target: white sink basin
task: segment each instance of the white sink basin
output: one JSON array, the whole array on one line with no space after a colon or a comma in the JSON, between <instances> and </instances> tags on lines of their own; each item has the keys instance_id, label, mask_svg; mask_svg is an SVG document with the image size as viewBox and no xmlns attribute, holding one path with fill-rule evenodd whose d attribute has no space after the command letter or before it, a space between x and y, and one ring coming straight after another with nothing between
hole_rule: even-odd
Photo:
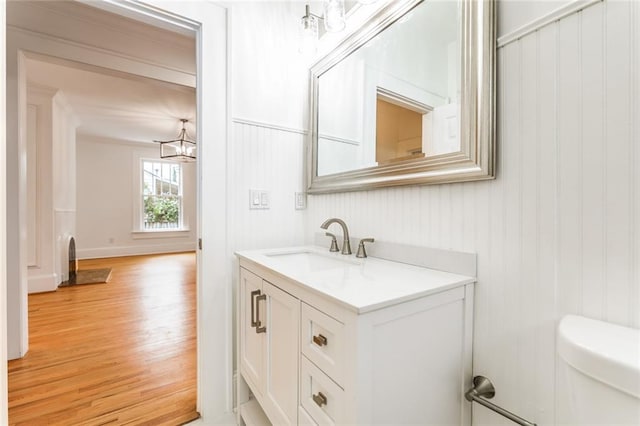
<instances>
[{"instance_id":1,"label":"white sink basin","mask_svg":"<svg viewBox=\"0 0 640 426\"><path fill-rule=\"evenodd\" d=\"M304 246L300 247L278 248L236 252L240 259L257 264L300 284L307 289L342 304L349 309L362 313L451 288L458 287L475 282L475 278L427 268L373 257L363 259L337 253L330 252L326 247Z\"/></svg>"},{"instance_id":2,"label":"white sink basin","mask_svg":"<svg viewBox=\"0 0 640 426\"><path fill-rule=\"evenodd\" d=\"M264 255L276 261L281 261L290 265L297 265L297 267L313 271L342 268L359 264L358 262L346 257L345 258L337 257L342 255L325 254L309 251L301 251L299 252L281 252L267 253Z\"/></svg>"}]
</instances>

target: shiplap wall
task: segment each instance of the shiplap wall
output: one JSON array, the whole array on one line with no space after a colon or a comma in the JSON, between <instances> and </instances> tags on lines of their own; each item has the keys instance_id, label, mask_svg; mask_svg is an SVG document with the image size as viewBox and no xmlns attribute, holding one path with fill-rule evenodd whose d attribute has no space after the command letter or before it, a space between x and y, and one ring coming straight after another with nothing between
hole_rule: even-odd
<instances>
[{"instance_id":1,"label":"shiplap wall","mask_svg":"<svg viewBox=\"0 0 640 426\"><path fill-rule=\"evenodd\" d=\"M327 217L341 217L348 222L352 236L371 236L381 240L475 252L478 256L478 277L475 308L474 373L489 376L498 390L494 402L540 425L556 424L557 403L555 329L559 318L568 312L640 328L640 89L640 1L613 1L598 3L499 48L498 175L495 181L379 190L310 197L306 236L310 237ZM477 405L474 409L474 424L513 424Z\"/></svg>"},{"instance_id":2,"label":"shiplap wall","mask_svg":"<svg viewBox=\"0 0 640 426\"><path fill-rule=\"evenodd\" d=\"M229 257L234 260L233 252L237 250L298 245L304 242L306 210L295 210L294 194L305 190L303 169L304 159L304 129L307 113L308 71L307 60L298 53L298 22L304 11L304 3L286 1L248 2L232 2L230 11L232 47L231 51L232 125L228 147L229 207ZM270 196L270 208L263 210L249 210L249 193L250 189L267 190Z\"/></svg>"},{"instance_id":3,"label":"shiplap wall","mask_svg":"<svg viewBox=\"0 0 640 426\"><path fill-rule=\"evenodd\" d=\"M233 214L229 219L230 228L233 236L231 251L259 248L299 245L303 243L305 229L304 222L305 210L295 210L295 192L304 192L303 157L304 136L301 131L276 129L259 123L251 123L235 120L232 129L232 138L233 142L230 146L230 169L231 187L236 189L230 194L230 202ZM250 189L267 190L270 197L270 209L249 210Z\"/></svg>"}]
</instances>

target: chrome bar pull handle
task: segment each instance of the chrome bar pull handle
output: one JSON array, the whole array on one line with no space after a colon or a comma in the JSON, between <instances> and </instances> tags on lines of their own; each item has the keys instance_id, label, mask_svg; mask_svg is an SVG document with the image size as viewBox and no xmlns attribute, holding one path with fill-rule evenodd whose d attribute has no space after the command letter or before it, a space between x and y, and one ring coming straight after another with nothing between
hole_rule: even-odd
<instances>
[{"instance_id":1,"label":"chrome bar pull handle","mask_svg":"<svg viewBox=\"0 0 640 426\"><path fill-rule=\"evenodd\" d=\"M256 333L258 334L262 333L266 333L266 326L261 326L260 313L260 301L266 301L267 297L265 293L256 297L256 314L257 320Z\"/></svg>"},{"instance_id":2,"label":"chrome bar pull handle","mask_svg":"<svg viewBox=\"0 0 640 426\"><path fill-rule=\"evenodd\" d=\"M313 401L320 407L324 406L322 405L327 405L327 399L325 395L321 392L318 392L318 394L313 394L312 397Z\"/></svg>"},{"instance_id":3,"label":"chrome bar pull handle","mask_svg":"<svg viewBox=\"0 0 640 426\"><path fill-rule=\"evenodd\" d=\"M484 398L492 399L495 395L495 389L492 383L488 378L481 376L475 376L473 380L473 387L465 393L465 398L470 402L476 402L492 410L514 422L522 426L538 426L534 423L532 423L510 412L488 401Z\"/></svg>"},{"instance_id":4,"label":"chrome bar pull handle","mask_svg":"<svg viewBox=\"0 0 640 426\"><path fill-rule=\"evenodd\" d=\"M255 316L255 300L256 296L259 296L261 292L260 290L255 290L250 293L251 299L251 327L256 327L260 325L259 320L254 320Z\"/></svg>"},{"instance_id":5,"label":"chrome bar pull handle","mask_svg":"<svg viewBox=\"0 0 640 426\"><path fill-rule=\"evenodd\" d=\"M321 334L319 334L316 336L314 335L312 340L316 345L321 347L327 345L328 343L328 341L326 337Z\"/></svg>"}]
</instances>

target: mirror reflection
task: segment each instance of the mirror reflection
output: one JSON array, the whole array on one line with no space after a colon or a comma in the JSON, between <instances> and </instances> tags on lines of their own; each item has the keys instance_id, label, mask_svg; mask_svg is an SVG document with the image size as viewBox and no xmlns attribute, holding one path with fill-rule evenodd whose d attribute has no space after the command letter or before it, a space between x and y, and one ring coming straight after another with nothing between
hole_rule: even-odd
<instances>
[{"instance_id":1,"label":"mirror reflection","mask_svg":"<svg viewBox=\"0 0 640 426\"><path fill-rule=\"evenodd\" d=\"M383 31L320 75L317 81L317 127L316 176L322 176L428 158L460 151L461 47L461 6L459 1L423 1Z\"/></svg>"}]
</instances>

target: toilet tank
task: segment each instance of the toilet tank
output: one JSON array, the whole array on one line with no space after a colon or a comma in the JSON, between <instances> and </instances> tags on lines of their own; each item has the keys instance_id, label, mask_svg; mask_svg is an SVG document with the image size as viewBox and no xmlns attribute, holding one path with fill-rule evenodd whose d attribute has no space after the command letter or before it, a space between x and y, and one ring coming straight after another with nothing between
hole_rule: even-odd
<instances>
[{"instance_id":1,"label":"toilet tank","mask_svg":"<svg viewBox=\"0 0 640 426\"><path fill-rule=\"evenodd\" d=\"M558 353L560 357L558 382L558 425L613 425L636 426L640 425L640 330L573 315L567 315L561 321L558 328Z\"/></svg>"}]
</instances>

